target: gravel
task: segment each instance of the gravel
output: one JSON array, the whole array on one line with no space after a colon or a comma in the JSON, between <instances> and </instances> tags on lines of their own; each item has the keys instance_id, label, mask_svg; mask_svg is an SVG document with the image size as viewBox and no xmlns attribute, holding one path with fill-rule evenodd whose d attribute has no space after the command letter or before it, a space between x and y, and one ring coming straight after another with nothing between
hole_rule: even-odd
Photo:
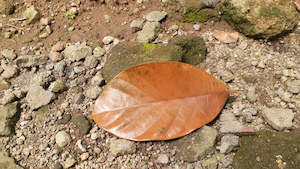
<instances>
[{"instance_id":1,"label":"gravel","mask_svg":"<svg viewBox=\"0 0 300 169\"><path fill-rule=\"evenodd\" d=\"M251 39L240 34L238 41L230 44L221 43L213 37L212 33L215 29L229 31L219 21L200 23L183 23L176 18L180 16L169 9L169 4L161 5L155 1L148 3L144 0L139 0L138 4L128 1L117 1L107 1L105 5L101 5L102 1L84 3L77 1L67 4L62 2L57 9L57 2L49 3L42 1L36 1L34 9L44 17L40 20L33 19L28 26L22 15L23 11L32 8L28 3L23 10L19 10L20 3L15 2L16 8L15 14L3 16L0 24L1 38L6 43L1 43L0 56L1 63L0 72L0 132L0 152L9 152L0 161L9 158L12 164L27 168L167 168L176 168L199 169L209 168L232 169L232 163L237 149L236 142L240 138L236 135L243 135L266 129L284 131L299 128L300 124L300 99L299 92L300 68L298 56L300 51L299 44L299 27L290 33L271 41ZM184 137L174 141L185 140L184 145L182 141L173 147L173 141L140 142L133 142L120 139L99 127L93 122L89 118L93 110L95 101L105 89L105 82L102 76L103 67L109 57L110 50L119 42L137 40L143 42L166 43L176 36L199 36L204 39L207 50L206 59L198 67L224 82L229 89L239 92L231 94L221 113L215 120L208 124L212 136L217 131L221 135L207 140L214 140L209 143L199 144L200 140L196 136L199 130L193 132ZM75 20L64 18L66 22L60 22L61 17L72 8L77 10ZM56 136L61 130L67 133L64 139L68 144L61 147L56 142ZM6 109L6 107L18 102L21 110L15 111ZM85 122L75 124L74 118L79 115L83 116ZM168 12L168 16L161 20L156 15L163 11ZM60 90L59 80L68 88ZM201 155L200 149L206 146L210 147ZM194 24L199 25L199 30L194 29ZM90 123L86 127L80 128L86 122ZM204 3L217 3L210 0ZM122 58L129 56L121 53ZM105 9L105 13L97 8Z\"/></svg>"}]
</instances>

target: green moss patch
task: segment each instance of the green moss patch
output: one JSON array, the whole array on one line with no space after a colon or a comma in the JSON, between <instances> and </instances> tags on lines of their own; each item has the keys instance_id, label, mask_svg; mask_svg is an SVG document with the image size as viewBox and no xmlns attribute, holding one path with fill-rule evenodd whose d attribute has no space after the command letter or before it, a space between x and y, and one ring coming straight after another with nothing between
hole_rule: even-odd
<instances>
[{"instance_id":1,"label":"green moss patch","mask_svg":"<svg viewBox=\"0 0 300 169\"><path fill-rule=\"evenodd\" d=\"M109 54L103 70L103 75L104 79L108 82L113 78L119 73L124 70L130 67L145 63L151 62L166 61L181 61L183 52L179 46L174 45L154 44L134 42L122 42L117 45L111 50Z\"/></svg>"},{"instance_id":2,"label":"green moss patch","mask_svg":"<svg viewBox=\"0 0 300 169\"><path fill-rule=\"evenodd\" d=\"M234 169L280 169L279 166L286 162L284 169L294 169L299 168L300 164L300 130L295 130L288 133L279 132L263 131L258 132L255 136L246 136L241 138L240 143L240 148L236 154L234 158L233 165ZM282 162L278 161L278 157L280 154Z\"/></svg>"},{"instance_id":3,"label":"green moss patch","mask_svg":"<svg viewBox=\"0 0 300 169\"><path fill-rule=\"evenodd\" d=\"M155 44L149 43L144 43L143 48L144 52L152 52L155 48Z\"/></svg>"},{"instance_id":4,"label":"green moss patch","mask_svg":"<svg viewBox=\"0 0 300 169\"><path fill-rule=\"evenodd\" d=\"M238 31L242 33L246 36L257 38L263 38L270 39L281 35L294 29L297 24L297 20L299 20L299 15L291 1L287 0L270 1L258 0L247 0L243 1L231 0L224 0L220 6L220 10L223 14L226 21L233 27Z\"/></svg>"},{"instance_id":5,"label":"green moss patch","mask_svg":"<svg viewBox=\"0 0 300 169\"><path fill-rule=\"evenodd\" d=\"M232 26L240 32L241 32L247 36L254 36L255 34L254 25L248 20L244 17L243 13L242 13L231 4L229 0L225 0L223 4L220 8L220 9L224 14L224 19Z\"/></svg>"},{"instance_id":6,"label":"green moss patch","mask_svg":"<svg viewBox=\"0 0 300 169\"><path fill-rule=\"evenodd\" d=\"M187 64L197 65L203 61L205 60L206 56L207 48L206 48L204 40L200 37L196 36L193 36L189 37L181 37L173 39L170 43L170 44L174 44L181 47L183 51L182 62L189 63Z\"/></svg>"},{"instance_id":7,"label":"green moss patch","mask_svg":"<svg viewBox=\"0 0 300 169\"><path fill-rule=\"evenodd\" d=\"M186 22L207 22L209 20L219 20L220 17L217 11L213 9L207 8L203 9L190 9L189 12L185 13L183 16L183 21Z\"/></svg>"},{"instance_id":8,"label":"green moss patch","mask_svg":"<svg viewBox=\"0 0 300 169\"><path fill-rule=\"evenodd\" d=\"M260 8L260 15L263 17L285 17L285 14L279 9L275 7L264 5L263 4Z\"/></svg>"}]
</instances>

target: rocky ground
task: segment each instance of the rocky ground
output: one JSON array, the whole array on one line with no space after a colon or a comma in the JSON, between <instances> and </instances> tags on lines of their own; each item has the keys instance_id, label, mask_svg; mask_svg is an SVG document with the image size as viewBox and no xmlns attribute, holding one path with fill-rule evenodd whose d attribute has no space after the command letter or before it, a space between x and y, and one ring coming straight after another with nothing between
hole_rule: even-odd
<instances>
[{"instance_id":1,"label":"rocky ground","mask_svg":"<svg viewBox=\"0 0 300 169\"><path fill-rule=\"evenodd\" d=\"M0 99L0 168L26 168L30 169L45 168L57 169L62 168L117 168L127 169L131 168L198 169L217 169L238 168L254 159L257 169L265 165L265 152L249 153L264 144L267 148L269 142L246 140L255 137L242 136L264 130L279 131L286 135L276 135L276 141L291 136L290 131L297 133L300 123L300 38L299 15L297 20L298 25L291 31L274 39L266 40L266 36L273 35L279 32L260 33L264 39L256 39L238 33L238 39L233 38L232 42L226 43L214 34L215 30L234 32L233 28L220 16L202 21L203 17L190 23L190 17L186 18L164 1L154 0L119 0L108 1L76 0L70 1L48 0L44 1L26 0L15 0L10 5L8 0L0 0L0 54L1 58ZM119 71L115 67L125 68L132 65L121 59L112 60L108 58L119 58L124 53L129 56L138 53L139 58L152 57L152 60L171 60L182 61L196 65L224 82L231 89L239 92L232 94L217 120L182 138L173 141L135 142L120 139L99 128L90 118L95 101L108 81ZM299 153L300 145L289 140L291 144L281 144L286 147L296 146L293 156L283 152L272 158L267 165L271 168L295 168L299 162ZM193 41L192 47L186 50L184 43L174 38L185 37L201 37L204 41L195 41L187 38L188 42ZM156 44L152 53L144 49L149 49L147 42ZM247 144L255 143L251 150L247 149ZM195 53L189 54L196 49L198 58L194 59ZM208 50L203 49L203 42ZM213 3L218 1L204 1Z\"/></svg>"}]
</instances>

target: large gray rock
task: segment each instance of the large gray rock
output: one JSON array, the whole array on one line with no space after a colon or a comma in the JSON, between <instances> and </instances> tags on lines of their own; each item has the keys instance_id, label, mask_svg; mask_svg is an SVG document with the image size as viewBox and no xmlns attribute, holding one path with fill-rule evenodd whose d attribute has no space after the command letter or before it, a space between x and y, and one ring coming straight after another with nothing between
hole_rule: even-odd
<instances>
[{"instance_id":1,"label":"large gray rock","mask_svg":"<svg viewBox=\"0 0 300 169\"><path fill-rule=\"evenodd\" d=\"M221 10L225 16L225 20L238 31L242 33L247 36L258 38L271 38L281 34L285 32L291 31L297 24L299 20L299 14L291 0L279 0L275 1L269 0L242 0L244 1L236 0L224 0L221 6Z\"/></svg>"},{"instance_id":2,"label":"large gray rock","mask_svg":"<svg viewBox=\"0 0 300 169\"><path fill-rule=\"evenodd\" d=\"M142 30L138 32L137 41L140 42L146 43L151 42L157 37L157 33L159 32L160 27L160 23L158 22L146 22L146 24L144 25Z\"/></svg>"},{"instance_id":3,"label":"large gray rock","mask_svg":"<svg viewBox=\"0 0 300 169\"><path fill-rule=\"evenodd\" d=\"M16 61L16 65L19 67L28 67L39 66L46 63L48 59L48 57L43 55L23 55L16 58L18 59L14 60Z\"/></svg>"},{"instance_id":4,"label":"large gray rock","mask_svg":"<svg viewBox=\"0 0 300 169\"><path fill-rule=\"evenodd\" d=\"M103 70L103 75L104 79L108 82L119 73L124 70L130 67L141 64L149 62L162 61L180 61L183 53L181 47L174 45L150 44L146 43L130 42L121 42L112 49L109 54Z\"/></svg>"},{"instance_id":5,"label":"large gray rock","mask_svg":"<svg viewBox=\"0 0 300 169\"><path fill-rule=\"evenodd\" d=\"M163 11L153 11L149 13L145 16L145 19L148 21L155 22L159 22L163 20L167 15L167 12Z\"/></svg>"},{"instance_id":6,"label":"large gray rock","mask_svg":"<svg viewBox=\"0 0 300 169\"><path fill-rule=\"evenodd\" d=\"M13 4L13 1L11 0L0 0L0 14L3 14L8 15L13 13L15 8Z\"/></svg>"},{"instance_id":7,"label":"large gray rock","mask_svg":"<svg viewBox=\"0 0 300 169\"><path fill-rule=\"evenodd\" d=\"M265 120L275 129L281 131L285 129L290 129L292 126L292 122L294 118L294 115L292 110L290 109L269 108L266 108L266 107L262 110L262 114Z\"/></svg>"},{"instance_id":8,"label":"large gray rock","mask_svg":"<svg viewBox=\"0 0 300 169\"><path fill-rule=\"evenodd\" d=\"M10 157L9 157L7 152L0 152L0 169L24 169L16 164L14 159Z\"/></svg>"},{"instance_id":9,"label":"large gray rock","mask_svg":"<svg viewBox=\"0 0 300 169\"><path fill-rule=\"evenodd\" d=\"M54 96L54 95L51 91L47 91L40 86L36 84L32 84L34 85L31 85L28 92L26 96L26 100L28 103L30 107L30 108L35 109L40 108L42 106L49 104L52 99Z\"/></svg>"},{"instance_id":10,"label":"large gray rock","mask_svg":"<svg viewBox=\"0 0 300 169\"><path fill-rule=\"evenodd\" d=\"M39 11L33 6L31 6L25 10L23 14L24 17L28 19L23 22L26 24L30 24L35 22L39 20L40 16L41 16Z\"/></svg>"},{"instance_id":11,"label":"large gray rock","mask_svg":"<svg viewBox=\"0 0 300 169\"><path fill-rule=\"evenodd\" d=\"M15 103L12 103L0 108L0 136L8 136L13 134L14 132L14 127L16 123L19 119L20 115L20 104L17 102L13 102ZM1 160L1 157L0 159ZM0 163L1 165L1 162Z\"/></svg>"},{"instance_id":12,"label":"large gray rock","mask_svg":"<svg viewBox=\"0 0 300 169\"><path fill-rule=\"evenodd\" d=\"M220 153L228 153L232 151L233 149L239 145L239 137L235 135L231 134L226 134L228 135L224 135L221 140L221 144L219 150L220 148Z\"/></svg>"},{"instance_id":13,"label":"large gray rock","mask_svg":"<svg viewBox=\"0 0 300 169\"><path fill-rule=\"evenodd\" d=\"M178 151L179 158L184 160L185 161L190 162L194 162L203 159L205 156L214 151L214 145L218 134L217 130L211 127L205 126L202 127L196 131L184 137L174 141L170 144L173 146L176 146Z\"/></svg>"},{"instance_id":14,"label":"large gray rock","mask_svg":"<svg viewBox=\"0 0 300 169\"><path fill-rule=\"evenodd\" d=\"M136 152L136 146L134 142L132 141L121 139L117 139L115 140L111 140L109 148L110 153L115 156L123 155L127 154L131 154Z\"/></svg>"},{"instance_id":15,"label":"large gray rock","mask_svg":"<svg viewBox=\"0 0 300 169\"><path fill-rule=\"evenodd\" d=\"M66 47L63 52L66 58L68 58L71 62L72 60L72 62L81 60L88 56L92 55L92 48L88 46L85 45L85 44L82 44L78 45L71 45Z\"/></svg>"}]
</instances>

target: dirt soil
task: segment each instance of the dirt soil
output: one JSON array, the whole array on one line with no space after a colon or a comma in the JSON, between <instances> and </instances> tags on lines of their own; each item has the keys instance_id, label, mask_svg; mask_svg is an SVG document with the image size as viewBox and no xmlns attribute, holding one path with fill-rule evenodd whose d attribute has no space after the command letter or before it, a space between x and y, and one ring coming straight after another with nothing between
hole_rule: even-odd
<instances>
[{"instance_id":1,"label":"dirt soil","mask_svg":"<svg viewBox=\"0 0 300 169\"><path fill-rule=\"evenodd\" d=\"M132 20L141 19L146 14L152 11L165 11L169 14L162 23L160 39L167 40L172 38L171 34L166 33L169 27L176 24L183 33L202 36L205 41L208 49L207 60L198 66L220 79L231 78L226 84L230 89L240 92L239 94L232 94L229 101L224 108L225 111L234 111L234 105L240 104L247 108L254 108L259 112L250 123L245 122L244 116L237 117L239 121L258 130L263 129L274 130L263 119L261 111L264 106L293 109L295 117L292 128L298 128L300 124L300 111L295 100L299 98L299 94L290 94L288 101L276 92L280 89L287 91L286 81L299 79L300 69L300 31L299 26L291 33L273 41L257 40L251 39L240 34L240 38L236 43L226 44L215 39L212 35L214 29L229 31L234 31L224 20L199 23L200 31L195 31L193 27L194 23L184 23L180 21L181 16L157 0L147 0L141 3L134 0L109 0L105 2L90 0L15 0L16 8L14 14L7 16L0 16L0 22L3 30L13 28L19 32L8 39L0 36L0 52L4 49L13 49L18 56L32 50L37 51L42 54L48 55L51 47L59 41L73 44L79 42L92 47L97 45L104 46L102 39L106 36L111 36L126 41L135 41L137 34L129 26ZM56 95L55 100L48 105L45 116L36 121L36 112L27 107L25 99L21 99L22 109L21 117L16 126L16 135L9 137L0 137L0 151L7 151L15 160L17 164L25 168L32 169L52 168L56 169L60 168L59 162L64 160L71 154L77 161L71 168L88 168L131 169L135 168L168 169L202 169L201 162L188 163L176 158L175 151L169 147L169 142L139 142L135 143L137 147L136 153L115 157L109 153L109 141L116 137L98 128L96 124L90 120L92 124L92 130L88 135L81 135L70 120L69 113L72 117L82 113L88 117L92 111L95 100L87 98L80 104L74 104L72 100L78 92L84 93L85 89L89 87L91 79L98 70L94 68L74 77L63 77L67 85L72 85L74 78L80 85L71 88L67 91ZM22 24L22 13L29 5L33 5L39 10L43 17L50 17L52 33L45 39L36 38L44 30L39 21L33 24L27 25ZM9 80L12 84L21 89L26 86L25 81L35 73L42 71L42 68L29 68L20 71L18 76ZM55 144L55 136L57 132L62 130L69 131L73 141L68 146L61 148ZM223 160L218 164L218 168L231 168L231 164L225 165L227 159L232 160L235 152L222 155ZM66 17L65 12L75 5L80 11L74 20ZM80 139L87 150L89 157L85 160L81 160L82 153L75 143ZM252 102L247 99L248 87L256 87L256 101ZM166 154L169 158L166 164L158 162L157 158L162 154ZM218 118L208 125L220 129ZM97 140L91 139L91 132L97 132L99 136ZM81 64L74 63L67 66L66 71ZM230 72L229 78L222 72ZM105 14L110 17L108 23ZM215 145L220 145L220 139ZM51 63L48 67L55 66ZM216 155L220 153L216 149Z\"/></svg>"}]
</instances>

